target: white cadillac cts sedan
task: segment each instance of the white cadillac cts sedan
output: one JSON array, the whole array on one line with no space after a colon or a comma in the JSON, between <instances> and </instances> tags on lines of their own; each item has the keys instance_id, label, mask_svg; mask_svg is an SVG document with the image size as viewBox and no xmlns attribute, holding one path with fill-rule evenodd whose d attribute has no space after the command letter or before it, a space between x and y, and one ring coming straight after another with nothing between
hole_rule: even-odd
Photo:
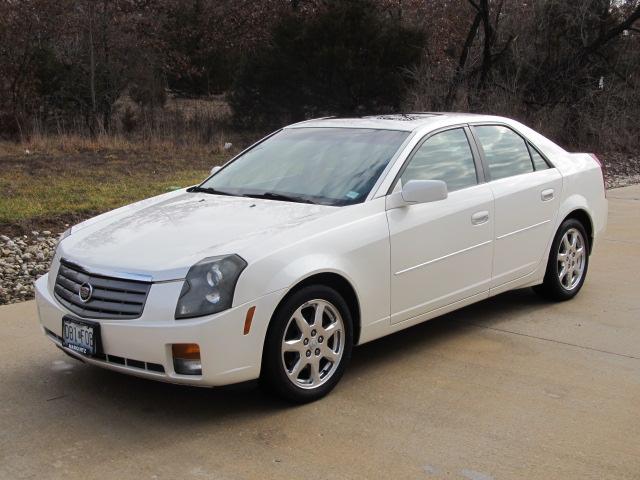
<instances>
[{"instance_id":1,"label":"white cadillac cts sedan","mask_svg":"<svg viewBox=\"0 0 640 480\"><path fill-rule=\"evenodd\" d=\"M63 234L49 273L36 282L37 299L43 332L66 353L87 363L147 378L190 385L217 386L260 378L272 391L292 401L303 402L321 398L337 384L356 346L508 290L531 286L547 298L566 301L577 294L586 279L590 253L606 225L607 209L601 166L594 155L569 153L521 123L506 118L461 114L421 113L308 121L286 127L245 150L197 186L168 193L114 210L75 226Z\"/></svg>"}]
</instances>

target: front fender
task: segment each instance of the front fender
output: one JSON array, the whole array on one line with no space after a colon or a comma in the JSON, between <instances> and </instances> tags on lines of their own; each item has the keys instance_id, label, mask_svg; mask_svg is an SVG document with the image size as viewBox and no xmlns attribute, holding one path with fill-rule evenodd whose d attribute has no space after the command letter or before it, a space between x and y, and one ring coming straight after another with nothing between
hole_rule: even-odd
<instances>
[{"instance_id":1,"label":"front fender","mask_svg":"<svg viewBox=\"0 0 640 480\"><path fill-rule=\"evenodd\" d=\"M363 331L369 323L388 320L390 305L390 259L389 232L382 199L361 205L370 212L352 212L356 219L352 221L344 221L339 227L335 227L336 218L320 219L306 231L297 231L296 238L302 239L281 247L271 244L261 246L262 256L249 255L248 265L239 278L234 297L234 305L245 303L268 293L281 290L287 291L311 276L321 273L336 273L350 283L356 293L361 310L361 324ZM346 209L344 215L352 215Z\"/></svg>"},{"instance_id":2,"label":"front fender","mask_svg":"<svg viewBox=\"0 0 640 480\"><path fill-rule=\"evenodd\" d=\"M289 290L308 278L315 275L323 273L333 273L339 275L347 280L351 285L360 299L360 293L356 282L349 272L354 270L355 266L344 258L338 258L323 254L314 254L299 258L290 263L275 277L270 285L269 289L278 289L278 285Z\"/></svg>"}]
</instances>

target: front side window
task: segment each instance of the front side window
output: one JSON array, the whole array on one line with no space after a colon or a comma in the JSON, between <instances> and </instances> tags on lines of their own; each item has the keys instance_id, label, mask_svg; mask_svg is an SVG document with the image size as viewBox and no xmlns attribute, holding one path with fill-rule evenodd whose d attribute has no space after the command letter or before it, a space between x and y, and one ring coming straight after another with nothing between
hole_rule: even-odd
<instances>
[{"instance_id":1,"label":"front side window","mask_svg":"<svg viewBox=\"0 0 640 480\"><path fill-rule=\"evenodd\" d=\"M463 129L459 128L435 134L427 139L414 154L400 179L404 185L411 180L443 180L447 185L448 191L454 191L477 184L477 178L475 165L472 152L465 133Z\"/></svg>"},{"instance_id":2,"label":"front side window","mask_svg":"<svg viewBox=\"0 0 640 480\"><path fill-rule=\"evenodd\" d=\"M485 158L489 167L490 175L492 180L496 180L525 173L533 172L533 164L526 144L523 138L507 127L501 126L475 126L476 135L483 149Z\"/></svg>"},{"instance_id":3,"label":"front side window","mask_svg":"<svg viewBox=\"0 0 640 480\"><path fill-rule=\"evenodd\" d=\"M337 206L348 205L364 201L385 168L408 136L410 132L400 131L352 128L292 128L282 130L239 157L201 185L199 189L209 189L225 194L308 202Z\"/></svg>"}]
</instances>

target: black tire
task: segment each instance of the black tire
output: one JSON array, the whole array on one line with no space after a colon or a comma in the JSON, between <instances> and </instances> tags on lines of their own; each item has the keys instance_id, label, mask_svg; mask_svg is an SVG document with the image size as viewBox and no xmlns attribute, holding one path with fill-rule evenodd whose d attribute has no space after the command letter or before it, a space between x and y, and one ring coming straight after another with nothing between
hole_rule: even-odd
<instances>
[{"instance_id":1,"label":"black tire","mask_svg":"<svg viewBox=\"0 0 640 480\"><path fill-rule=\"evenodd\" d=\"M565 301L571 299L579 292L583 285L587 274L589 262L590 240L582 223L575 218L569 218L562 223L555 236L550 251L545 275L543 283L534 287L534 291L544 298L555 301ZM578 230L584 242L584 265L582 275L576 285L569 289L559 280L559 266L558 255L561 243L565 234L572 229Z\"/></svg>"},{"instance_id":2,"label":"black tire","mask_svg":"<svg viewBox=\"0 0 640 480\"><path fill-rule=\"evenodd\" d=\"M350 360L353 346L353 327L352 318L348 307L341 295L331 288L323 285L312 285L303 288L292 294L280 305L274 314L268 329L263 352L262 369L260 383L266 390L288 401L296 403L308 403L321 398L330 392L340 380L346 367ZM341 337L342 355L336 365L331 366L331 375L321 384L316 387L303 388L292 381L285 370L282 349L282 344L289 321L298 308L306 303L317 299L325 301L337 310L342 319L344 333ZM315 339L320 341L320 336ZM301 333L303 340L305 335ZM335 337L331 341L336 342Z\"/></svg>"}]
</instances>

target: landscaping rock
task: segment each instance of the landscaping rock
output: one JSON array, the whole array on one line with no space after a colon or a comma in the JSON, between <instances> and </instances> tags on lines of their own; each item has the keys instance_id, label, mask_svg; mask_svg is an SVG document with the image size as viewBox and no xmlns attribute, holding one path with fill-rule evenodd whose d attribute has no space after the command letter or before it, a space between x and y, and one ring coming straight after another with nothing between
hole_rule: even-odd
<instances>
[{"instance_id":1,"label":"landscaping rock","mask_svg":"<svg viewBox=\"0 0 640 480\"><path fill-rule=\"evenodd\" d=\"M33 298L34 294L33 282L48 270L53 256L58 239L58 235L48 231L33 231L31 236L11 237L4 235L0 235L0 305L23 301Z\"/></svg>"}]
</instances>

